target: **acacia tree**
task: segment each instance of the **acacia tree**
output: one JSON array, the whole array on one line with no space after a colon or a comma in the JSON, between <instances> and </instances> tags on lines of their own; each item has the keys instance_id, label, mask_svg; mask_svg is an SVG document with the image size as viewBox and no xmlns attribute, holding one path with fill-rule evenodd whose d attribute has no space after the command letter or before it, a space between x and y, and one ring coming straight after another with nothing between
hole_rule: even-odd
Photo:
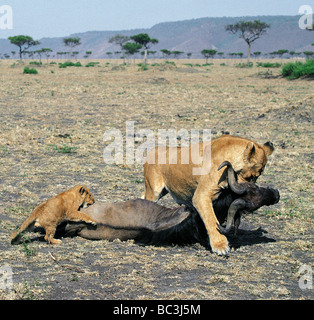
<instances>
[{"instance_id":1,"label":"acacia tree","mask_svg":"<svg viewBox=\"0 0 314 320\"><path fill-rule=\"evenodd\" d=\"M106 55L109 57L107 58L111 58L112 54L112 52L108 52L110 51L106 52Z\"/></svg>"},{"instance_id":2,"label":"acacia tree","mask_svg":"<svg viewBox=\"0 0 314 320\"><path fill-rule=\"evenodd\" d=\"M256 40L266 33L267 29L270 28L270 25L264 22L257 20L252 21L240 21L234 24L230 24L225 27L226 31L230 32L233 34L237 34L240 38L244 39L248 46L248 63L250 62L251 50L251 44Z\"/></svg>"},{"instance_id":3,"label":"acacia tree","mask_svg":"<svg viewBox=\"0 0 314 320\"><path fill-rule=\"evenodd\" d=\"M203 49L201 52L201 54L205 57L206 61L206 65L208 63L208 59L211 58L215 57L214 56L217 52L216 50L212 49Z\"/></svg>"},{"instance_id":4,"label":"acacia tree","mask_svg":"<svg viewBox=\"0 0 314 320\"><path fill-rule=\"evenodd\" d=\"M41 56L43 52L42 49L37 49L39 50L35 50L33 53L33 54L37 54L38 55L40 64L41 64ZM33 55L29 56L32 57L32 56Z\"/></svg>"},{"instance_id":5,"label":"acacia tree","mask_svg":"<svg viewBox=\"0 0 314 320\"><path fill-rule=\"evenodd\" d=\"M22 55L31 47L40 44L40 42L33 39L32 37L23 35L19 35L17 36L13 36L8 38L8 41L9 39L11 43L19 47L19 55L21 61L22 59Z\"/></svg>"},{"instance_id":6,"label":"acacia tree","mask_svg":"<svg viewBox=\"0 0 314 320\"><path fill-rule=\"evenodd\" d=\"M147 52L153 44L157 44L158 42L158 40L154 38L150 38L148 34L146 33L141 33L137 35L135 35L130 37L134 42L143 46L144 48L144 62L146 65L147 61Z\"/></svg>"},{"instance_id":7,"label":"acacia tree","mask_svg":"<svg viewBox=\"0 0 314 320\"><path fill-rule=\"evenodd\" d=\"M262 52L258 51L254 52L253 53L253 54L256 59L260 56Z\"/></svg>"},{"instance_id":8,"label":"acacia tree","mask_svg":"<svg viewBox=\"0 0 314 320\"><path fill-rule=\"evenodd\" d=\"M171 55L171 51L167 49L163 49L159 50L162 52L162 57L165 58L170 56Z\"/></svg>"},{"instance_id":9,"label":"acacia tree","mask_svg":"<svg viewBox=\"0 0 314 320\"><path fill-rule=\"evenodd\" d=\"M174 50L176 51L171 51L171 54L173 54L175 59L177 59L183 54L185 53L182 51Z\"/></svg>"},{"instance_id":10,"label":"acacia tree","mask_svg":"<svg viewBox=\"0 0 314 320\"><path fill-rule=\"evenodd\" d=\"M280 58L281 59L281 63L282 63L282 59L283 55L289 52L289 50L285 49L279 49L277 52L277 54Z\"/></svg>"},{"instance_id":11,"label":"acacia tree","mask_svg":"<svg viewBox=\"0 0 314 320\"><path fill-rule=\"evenodd\" d=\"M79 45L81 45L80 38L70 37L66 38L63 38L63 42L65 45L66 46L70 47L70 56L72 56L72 52L73 48Z\"/></svg>"},{"instance_id":12,"label":"acacia tree","mask_svg":"<svg viewBox=\"0 0 314 320\"><path fill-rule=\"evenodd\" d=\"M121 52L117 51L115 53L119 52L120 54L122 51L123 58L124 60L124 47L123 49L124 44L128 42L130 39L129 37L124 35L118 34L117 34L109 39L109 43L112 43L120 46L121 50Z\"/></svg>"},{"instance_id":13,"label":"acacia tree","mask_svg":"<svg viewBox=\"0 0 314 320\"><path fill-rule=\"evenodd\" d=\"M303 53L306 57L306 59L310 59L314 56L314 52L312 51L304 51Z\"/></svg>"},{"instance_id":14,"label":"acacia tree","mask_svg":"<svg viewBox=\"0 0 314 320\"><path fill-rule=\"evenodd\" d=\"M129 43L127 43L123 45L123 49L124 49L126 54L128 57L133 55L138 52L139 52L139 51L142 47L143 46L137 43L127 42Z\"/></svg>"},{"instance_id":15,"label":"acacia tree","mask_svg":"<svg viewBox=\"0 0 314 320\"><path fill-rule=\"evenodd\" d=\"M86 51L84 57L84 58L88 58L87 59L91 56L92 52L93 51Z\"/></svg>"},{"instance_id":16,"label":"acacia tree","mask_svg":"<svg viewBox=\"0 0 314 320\"><path fill-rule=\"evenodd\" d=\"M48 64L48 58L50 57L50 53L54 51L53 50L49 48L43 48L41 49L42 53L44 53L46 56L47 62Z\"/></svg>"}]
</instances>

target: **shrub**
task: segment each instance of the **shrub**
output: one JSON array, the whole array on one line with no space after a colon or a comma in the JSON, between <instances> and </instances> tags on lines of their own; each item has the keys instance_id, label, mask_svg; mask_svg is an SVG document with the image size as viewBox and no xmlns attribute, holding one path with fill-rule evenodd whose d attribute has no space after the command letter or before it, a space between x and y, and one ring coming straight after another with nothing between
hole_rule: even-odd
<instances>
[{"instance_id":1,"label":"shrub","mask_svg":"<svg viewBox=\"0 0 314 320\"><path fill-rule=\"evenodd\" d=\"M99 62L90 62L88 63L87 63L85 67L94 67L94 66L99 64Z\"/></svg>"},{"instance_id":2,"label":"shrub","mask_svg":"<svg viewBox=\"0 0 314 320\"><path fill-rule=\"evenodd\" d=\"M241 63L235 64L235 67L240 68L251 68L253 67L253 63L251 62L247 63Z\"/></svg>"},{"instance_id":3,"label":"shrub","mask_svg":"<svg viewBox=\"0 0 314 320\"><path fill-rule=\"evenodd\" d=\"M277 62L276 63L272 63L268 62L264 63L258 62L257 65L257 67L273 68L277 68L281 66L281 64Z\"/></svg>"},{"instance_id":4,"label":"shrub","mask_svg":"<svg viewBox=\"0 0 314 320\"><path fill-rule=\"evenodd\" d=\"M304 63L298 61L293 63L291 62L283 65L282 70L282 74L283 76L288 78L289 79L296 79L304 76L307 77L314 77L314 59L309 59L311 60L308 60Z\"/></svg>"},{"instance_id":5,"label":"shrub","mask_svg":"<svg viewBox=\"0 0 314 320\"><path fill-rule=\"evenodd\" d=\"M285 77L290 77L297 65L298 64L302 63L301 62L297 62L293 63L294 62L291 62L284 64L282 68L282 75Z\"/></svg>"},{"instance_id":6,"label":"shrub","mask_svg":"<svg viewBox=\"0 0 314 320\"><path fill-rule=\"evenodd\" d=\"M148 69L148 64L143 63L139 63L138 66L141 67L137 70L140 71L147 71Z\"/></svg>"},{"instance_id":7,"label":"shrub","mask_svg":"<svg viewBox=\"0 0 314 320\"><path fill-rule=\"evenodd\" d=\"M30 61L29 63L30 65L34 65L41 66L42 64L42 62L34 61Z\"/></svg>"},{"instance_id":8,"label":"shrub","mask_svg":"<svg viewBox=\"0 0 314 320\"><path fill-rule=\"evenodd\" d=\"M59 63L59 68L64 68L72 66L79 67L83 66L82 65L80 62L74 63L69 61L64 63Z\"/></svg>"},{"instance_id":9,"label":"shrub","mask_svg":"<svg viewBox=\"0 0 314 320\"><path fill-rule=\"evenodd\" d=\"M176 66L175 62L171 61L167 61L166 59L165 64L167 64L171 65Z\"/></svg>"},{"instance_id":10,"label":"shrub","mask_svg":"<svg viewBox=\"0 0 314 320\"><path fill-rule=\"evenodd\" d=\"M70 153L75 153L78 148L76 147L72 147L65 144L61 145L63 146L59 146L51 144L50 143L49 148L51 148L53 150L58 152L59 153L65 153L63 154Z\"/></svg>"},{"instance_id":11,"label":"shrub","mask_svg":"<svg viewBox=\"0 0 314 320\"><path fill-rule=\"evenodd\" d=\"M38 74L38 71L35 69L34 68L30 69L29 67L25 67L23 73L26 74Z\"/></svg>"}]
</instances>

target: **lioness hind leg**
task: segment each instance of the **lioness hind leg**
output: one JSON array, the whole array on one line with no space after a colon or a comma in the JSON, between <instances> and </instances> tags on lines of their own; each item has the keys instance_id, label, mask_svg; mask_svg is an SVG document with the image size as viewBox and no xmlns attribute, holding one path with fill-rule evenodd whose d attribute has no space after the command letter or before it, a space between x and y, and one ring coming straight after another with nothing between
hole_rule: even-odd
<instances>
[{"instance_id":1,"label":"lioness hind leg","mask_svg":"<svg viewBox=\"0 0 314 320\"><path fill-rule=\"evenodd\" d=\"M144 199L157 202L157 201L168 193L168 191L165 187L164 183L161 181L147 181L149 180L145 178L145 186Z\"/></svg>"},{"instance_id":2,"label":"lioness hind leg","mask_svg":"<svg viewBox=\"0 0 314 320\"><path fill-rule=\"evenodd\" d=\"M145 189L144 199L156 202L160 199L167 194L168 194L168 190L163 186L158 186L160 187L156 187L154 190L150 189Z\"/></svg>"},{"instance_id":3,"label":"lioness hind leg","mask_svg":"<svg viewBox=\"0 0 314 320\"><path fill-rule=\"evenodd\" d=\"M97 222L93 219L87 214L83 212L77 211L73 211L68 213L67 214L67 219L74 222L83 221L87 222L85 223L90 223L94 225L96 225Z\"/></svg>"},{"instance_id":4,"label":"lioness hind leg","mask_svg":"<svg viewBox=\"0 0 314 320\"><path fill-rule=\"evenodd\" d=\"M144 163L144 174L145 186L144 199L157 202L157 201L169 192L166 190L164 180L162 175L159 171L159 169L148 163Z\"/></svg>"}]
</instances>

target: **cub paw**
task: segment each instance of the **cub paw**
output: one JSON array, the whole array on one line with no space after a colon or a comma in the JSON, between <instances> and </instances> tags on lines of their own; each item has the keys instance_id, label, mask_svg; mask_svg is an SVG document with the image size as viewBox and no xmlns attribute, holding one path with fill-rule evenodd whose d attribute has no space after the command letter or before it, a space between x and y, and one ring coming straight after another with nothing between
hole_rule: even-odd
<instances>
[{"instance_id":1,"label":"cub paw","mask_svg":"<svg viewBox=\"0 0 314 320\"><path fill-rule=\"evenodd\" d=\"M50 243L56 245L60 244L63 242L59 239L50 239Z\"/></svg>"}]
</instances>

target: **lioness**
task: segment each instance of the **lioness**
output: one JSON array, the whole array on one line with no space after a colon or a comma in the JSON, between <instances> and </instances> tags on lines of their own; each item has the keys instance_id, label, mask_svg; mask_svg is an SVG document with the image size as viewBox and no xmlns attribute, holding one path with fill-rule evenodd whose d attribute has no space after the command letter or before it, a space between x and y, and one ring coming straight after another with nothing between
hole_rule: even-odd
<instances>
[{"instance_id":1,"label":"lioness","mask_svg":"<svg viewBox=\"0 0 314 320\"><path fill-rule=\"evenodd\" d=\"M46 230L45 240L52 244L60 244L62 240L54 239L54 236L57 226L62 220L67 219L71 221L84 221L88 223L96 224L96 221L90 217L85 213L78 211L80 207L87 207L95 202L94 198L89 189L81 185L78 185L67 191L61 193L54 197L47 200L35 208L31 214L21 226L18 230L13 232L10 237L11 239L11 244L18 244L21 237L21 233L25 231L31 230L33 226L38 227L42 227Z\"/></svg>"},{"instance_id":2,"label":"lioness","mask_svg":"<svg viewBox=\"0 0 314 320\"><path fill-rule=\"evenodd\" d=\"M187 164L181 164L181 154L190 154L192 159L192 146L184 148L177 148L174 153L172 147L157 147L148 153L144 167L145 189L144 199L156 201L169 192L177 203L192 206L197 210L203 221L209 237L210 244L212 251L222 255L227 254L230 250L228 244L227 238L217 230L217 225L218 221L215 215L213 208L212 201L219 197L220 191L228 186L227 178L226 174L222 175L218 170L219 165L225 161L229 161L237 174L239 182L250 181L255 181L262 172L267 162L267 158L274 150L272 143L268 142L262 146L250 140L239 137L224 135L204 145L201 143L198 150L200 157L203 157L203 162L197 165L192 162L189 157ZM195 174L195 168L205 167L205 174ZM162 153L166 156L166 164L160 164L158 162ZM176 163L172 157L176 157ZM204 164L205 160L209 163Z\"/></svg>"}]
</instances>

